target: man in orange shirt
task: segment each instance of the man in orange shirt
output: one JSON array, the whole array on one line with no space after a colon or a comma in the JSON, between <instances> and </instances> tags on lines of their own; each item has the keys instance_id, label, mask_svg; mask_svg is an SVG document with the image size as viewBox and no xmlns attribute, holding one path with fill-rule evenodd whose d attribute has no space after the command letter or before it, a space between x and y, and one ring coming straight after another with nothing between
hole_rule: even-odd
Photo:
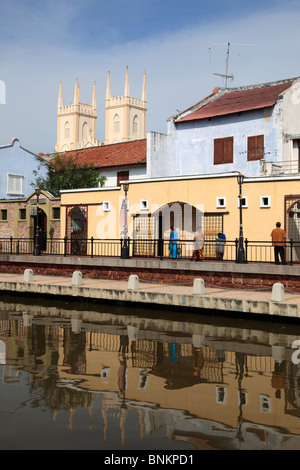
<instances>
[{"instance_id":1,"label":"man in orange shirt","mask_svg":"<svg viewBox=\"0 0 300 470\"><path fill-rule=\"evenodd\" d=\"M282 229L281 228L281 224L282 223L278 222L276 224L276 228L272 230L271 234L272 242L273 247L274 245L275 264L280 264L279 261L279 256L280 256L282 264L286 264L285 257L285 252L286 232Z\"/></svg>"}]
</instances>

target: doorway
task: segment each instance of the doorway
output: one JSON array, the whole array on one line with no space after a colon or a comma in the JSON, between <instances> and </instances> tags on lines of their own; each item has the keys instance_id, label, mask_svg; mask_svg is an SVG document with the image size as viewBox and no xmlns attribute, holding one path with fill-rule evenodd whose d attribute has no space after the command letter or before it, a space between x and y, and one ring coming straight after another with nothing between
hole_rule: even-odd
<instances>
[{"instance_id":1,"label":"doorway","mask_svg":"<svg viewBox=\"0 0 300 470\"><path fill-rule=\"evenodd\" d=\"M47 247L47 216L45 212L40 208L35 208L37 209L35 215L31 216L33 217L33 238L36 242L38 239L39 251L46 251Z\"/></svg>"}]
</instances>

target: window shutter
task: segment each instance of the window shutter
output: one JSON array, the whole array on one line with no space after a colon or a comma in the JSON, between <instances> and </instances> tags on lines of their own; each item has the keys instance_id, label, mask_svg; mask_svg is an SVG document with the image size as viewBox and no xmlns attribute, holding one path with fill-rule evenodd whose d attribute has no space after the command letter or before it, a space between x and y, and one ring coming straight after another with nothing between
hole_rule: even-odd
<instances>
[{"instance_id":1,"label":"window shutter","mask_svg":"<svg viewBox=\"0 0 300 470\"><path fill-rule=\"evenodd\" d=\"M215 139L214 142L214 164L233 163L233 137L229 137L227 138Z\"/></svg>"},{"instance_id":2,"label":"window shutter","mask_svg":"<svg viewBox=\"0 0 300 470\"><path fill-rule=\"evenodd\" d=\"M215 139L214 142L214 164L219 164L223 163L223 150L222 139Z\"/></svg>"},{"instance_id":3,"label":"window shutter","mask_svg":"<svg viewBox=\"0 0 300 470\"><path fill-rule=\"evenodd\" d=\"M123 181L129 180L129 170L125 171L121 171L117 172L117 186L120 186L120 182Z\"/></svg>"},{"instance_id":4,"label":"window shutter","mask_svg":"<svg viewBox=\"0 0 300 470\"><path fill-rule=\"evenodd\" d=\"M233 137L228 138L224 139L224 153L223 151L224 157L224 163L233 163Z\"/></svg>"},{"instance_id":5,"label":"window shutter","mask_svg":"<svg viewBox=\"0 0 300 470\"><path fill-rule=\"evenodd\" d=\"M247 153L248 157L248 161L252 161L262 159L264 155L264 135L259 135L257 136L252 136L248 137L248 151Z\"/></svg>"}]
</instances>

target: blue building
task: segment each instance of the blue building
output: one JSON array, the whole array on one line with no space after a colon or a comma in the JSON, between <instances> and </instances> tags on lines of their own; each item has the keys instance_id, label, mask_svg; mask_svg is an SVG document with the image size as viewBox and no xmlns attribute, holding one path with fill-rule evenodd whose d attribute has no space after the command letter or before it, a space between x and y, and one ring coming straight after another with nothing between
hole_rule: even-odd
<instances>
[{"instance_id":1,"label":"blue building","mask_svg":"<svg viewBox=\"0 0 300 470\"><path fill-rule=\"evenodd\" d=\"M203 175L240 171L247 177L270 176L281 174L300 173L299 151L300 147L300 79L296 78L269 83L229 89L216 88L210 95L184 111L169 119L167 134L149 133L147 137L147 155L148 177Z\"/></svg>"},{"instance_id":2,"label":"blue building","mask_svg":"<svg viewBox=\"0 0 300 470\"><path fill-rule=\"evenodd\" d=\"M39 164L35 154L23 148L20 142L17 138L13 138L9 145L1 146L0 149L0 161L1 165L0 178L0 199L13 199L26 197L34 191L34 189L31 185L34 181L34 176L33 171L38 169ZM44 171L42 168L40 174Z\"/></svg>"}]
</instances>

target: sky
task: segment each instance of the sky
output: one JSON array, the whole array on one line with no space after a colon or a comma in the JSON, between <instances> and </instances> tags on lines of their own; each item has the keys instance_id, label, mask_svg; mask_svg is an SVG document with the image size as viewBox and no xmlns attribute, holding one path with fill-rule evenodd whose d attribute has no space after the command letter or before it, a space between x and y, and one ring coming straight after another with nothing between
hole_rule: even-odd
<instances>
[{"instance_id":1,"label":"sky","mask_svg":"<svg viewBox=\"0 0 300 470\"><path fill-rule=\"evenodd\" d=\"M229 88L275 81L300 76L300 0L239 1L233 0L215 0L213 2L198 0L0 0L0 146L9 144L12 138L18 138L24 148L35 153L52 153L56 144L57 132L57 108L59 85L62 81L63 105L72 104L74 95L75 78L79 80L81 102L92 103L93 82L97 88L97 139L104 143L105 103L107 72L111 74L111 92L113 96L122 96L124 92L126 66L128 66L130 95L141 99L144 71L147 78L147 131L167 133L167 118L179 111L186 109L211 93L213 87L225 87L224 75L226 71L227 46L230 42L228 74L234 77L228 81Z\"/></svg>"}]
</instances>

